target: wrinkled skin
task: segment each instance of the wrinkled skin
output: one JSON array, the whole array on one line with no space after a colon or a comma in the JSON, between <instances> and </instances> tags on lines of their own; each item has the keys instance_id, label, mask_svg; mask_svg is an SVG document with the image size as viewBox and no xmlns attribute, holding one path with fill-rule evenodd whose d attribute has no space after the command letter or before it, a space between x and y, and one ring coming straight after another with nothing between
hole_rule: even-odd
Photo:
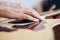
<instances>
[{"instance_id":1,"label":"wrinkled skin","mask_svg":"<svg viewBox=\"0 0 60 40\"><path fill-rule=\"evenodd\" d=\"M40 15L34 10L30 8L23 5L24 4L16 3L12 3L4 2L0 2L0 16L3 17L11 18L18 19L26 19L31 20L36 22L40 22L38 21L41 20Z\"/></svg>"}]
</instances>

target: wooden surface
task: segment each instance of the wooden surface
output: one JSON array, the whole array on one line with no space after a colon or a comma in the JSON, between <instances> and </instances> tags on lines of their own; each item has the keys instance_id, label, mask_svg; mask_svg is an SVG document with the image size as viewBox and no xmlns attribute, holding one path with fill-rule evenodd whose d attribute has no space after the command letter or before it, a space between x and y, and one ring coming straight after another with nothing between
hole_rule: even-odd
<instances>
[{"instance_id":1,"label":"wooden surface","mask_svg":"<svg viewBox=\"0 0 60 40\"><path fill-rule=\"evenodd\" d=\"M45 25L45 28L41 30L37 31L28 30L24 29L19 29L18 31L10 32L0 32L0 40L54 40L55 39L54 36L53 29L54 25L60 24L60 20L58 19L48 19L44 20L48 22L47 23L43 25Z\"/></svg>"}]
</instances>

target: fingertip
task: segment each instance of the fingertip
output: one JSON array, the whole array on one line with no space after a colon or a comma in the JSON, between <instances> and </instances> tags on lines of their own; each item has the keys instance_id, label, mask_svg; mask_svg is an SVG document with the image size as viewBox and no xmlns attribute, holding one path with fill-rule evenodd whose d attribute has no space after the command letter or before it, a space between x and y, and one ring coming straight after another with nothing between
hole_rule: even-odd
<instances>
[{"instance_id":1,"label":"fingertip","mask_svg":"<svg viewBox=\"0 0 60 40\"><path fill-rule=\"evenodd\" d=\"M39 19L35 19L32 21L39 22Z\"/></svg>"}]
</instances>

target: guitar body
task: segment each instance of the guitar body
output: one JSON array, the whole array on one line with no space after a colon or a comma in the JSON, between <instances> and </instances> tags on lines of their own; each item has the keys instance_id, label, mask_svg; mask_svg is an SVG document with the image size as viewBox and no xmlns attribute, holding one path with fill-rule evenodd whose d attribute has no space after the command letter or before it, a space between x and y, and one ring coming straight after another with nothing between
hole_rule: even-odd
<instances>
[{"instance_id":1,"label":"guitar body","mask_svg":"<svg viewBox=\"0 0 60 40\"><path fill-rule=\"evenodd\" d=\"M46 22L48 22L44 24L44 28L40 30L36 30L35 32L35 30L25 29L20 29L16 31L10 32L8 32L0 31L0 40L54 40L55 38L54 39L54 34L53 27L57 25L60 25L60 20L58 19L45 19ZM11 24L10 24L6 26L11 26ZM0 23L2 21L1 19ZM0 26L2 26L1 24ZM3 25L4 25L4 24L3 23Z\"/></svg>"}]
</instances>

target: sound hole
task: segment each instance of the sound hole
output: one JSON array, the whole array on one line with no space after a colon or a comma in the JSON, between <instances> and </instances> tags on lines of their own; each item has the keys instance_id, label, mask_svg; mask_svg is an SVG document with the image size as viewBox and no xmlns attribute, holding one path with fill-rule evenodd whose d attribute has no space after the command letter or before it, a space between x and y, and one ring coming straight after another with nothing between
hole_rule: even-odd
<instances>
[{"instance_id":1,"label":"sound hole","mask_svg":"<svg viewBox=\"0 0 60 40\"><path fill-rule=\"evenodd\" d=\"M53 28L55 35L55 40L60 40L60 24L58 25L57 25Z\"/></svg>"},{"instance_id":2,"label":"sound hole","mask_svg":"<svg viewBox=\"0 0 60 40\"><path fill-rule=\"evenodd\" d=\"M8 22L8 23L15 24L25 23L34 22L29 20L23 19L25 20L16 20Z\"/></svg>"}]
</instances>

